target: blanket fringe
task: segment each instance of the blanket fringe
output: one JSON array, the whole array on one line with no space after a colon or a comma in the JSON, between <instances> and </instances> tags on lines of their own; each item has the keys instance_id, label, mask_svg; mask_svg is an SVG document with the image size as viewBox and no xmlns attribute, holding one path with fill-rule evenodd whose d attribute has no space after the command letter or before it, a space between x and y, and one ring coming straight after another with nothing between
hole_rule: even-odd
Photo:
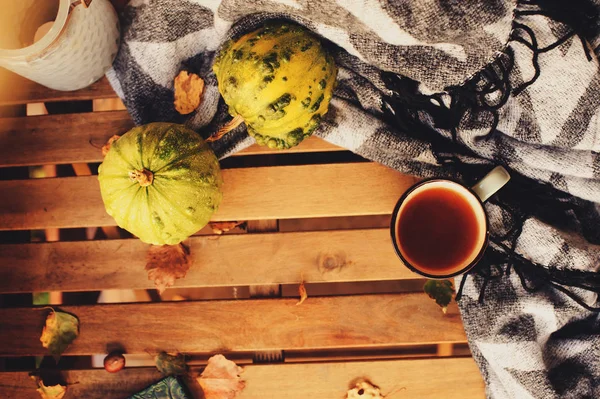
<instances>
[{"instance_id":1,"label":"blanket fringe","mask_svg":"<svg viewBox=\"0 0 600 399\"><path fill-rule=\"evenodd\" d=\"M511 94L517 96L537 80L541 73L538 59L540 54L553 50L575 35L581 39L587 58L592 59L586 41L590 31L586 21L597 21L599 11L589 4L576 8L572 2L520 0L514 16L541 15L566 24L572 29L555 42L545 47L540 47L533 29L521 22L514 21L509 40L526 46L532 52L532 64L535 72L533 77L513 88L509 79L515 63L513 49L508 45L501 55L462 85L447 88L446 93L420 94L418 82L383 70L381 77L389 92L384 98L382 105L385 121L400 128L404 133L429 142L439 164L449 166L459 178L468 179L477 165L468 165L460 157L478 157L473 152L460 143L459 128L466 118L481 120L482 114L492 115L487 134L495 134L499 120L498 110L505 105ZM490 283L510 274L513 269L517 274L524 289L528 292L534 292L545 286L552 286L589 311L600 312L600 307L591 306L567 287L577 288L600 294L600 275L596 273L545 267L524 258L515 252L517 240L522 231L527 215L505 203L496 203L513 214L514 225L503 237L491 237L491 246L479 265L463 276L456 297L457 301L461 299L465 283L469 275L477 275L482 278L478 301L483 304L486 290ZM578 201L546 184L535 181L513 173L518 181L519 196L525 189L537 207L542 203L557 205L565 212L572 211L579 206ZM434 128L450 131L450 139L443 137ZM450 96L450 106L444 106L444 96ZM570 10L588 10L576 14ZM578 3L587 3L587 0L574 0ZM530 215L539 211L528 209Z\"/></svg>"}]
</instances>

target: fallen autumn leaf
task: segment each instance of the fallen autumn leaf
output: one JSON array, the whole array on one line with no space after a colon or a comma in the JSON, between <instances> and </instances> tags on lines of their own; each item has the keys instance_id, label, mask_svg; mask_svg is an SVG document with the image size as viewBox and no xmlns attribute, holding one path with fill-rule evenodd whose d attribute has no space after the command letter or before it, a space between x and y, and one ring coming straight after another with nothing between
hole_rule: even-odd
<instances>
[{"instance_id":1,"label":"fallen autumn leaf","mask_svg":"<svg viewBox=\"0 0 600 399\"><path fill-rule=\"evenodd\" d=\"M176 375L182 375L186 373L188 369L187 365L185 361L185 357L183 354L179 353L172 355L165 352L160 352L155 359L157 369L165 376Z\"/></svg>"},{"instance_id":2,"label":"fallen autumn leaf","mask_svg":"<svg viewBox=\"0 0 600 399\"><path fill-rule=\"evenodd\" d=\"M37 391L40 395L42 399L61 399L64 397L68 387L59 384L52 386L45 386L42 380L36 377L32 377L36 382L38 386Z\"/></svg>"},{"instance_id":3,"label":"fallen autumn leaf","mask_svg":"<svg viewBox=\"0 0 600 399\"><path fill-rule=\"evenodd\" d=\"M79 334L79 320L73 315L51 309L51 311L48 315L40 339L43 347L49 349L50 354L56 357L60 356L72 342L76 339Z\"/></svg>"},{"instance_id":4,"label":"fallen autumn leaf","mask_svg":"<svg viewBox=\"0 0 600 399\"><path fill-rule=\"evenodd\" d=\"M193 73L189 73L186 71L181 71L174 80L174 96L175 100L174 102L175 108L180 114L184 115L192 113L200 105L202 93L204 89L204 81L197 75Z\"/></svg>"},{"instance_id":5,"label":"fallen autumn leaf","mask_svg":"<svg viewBox=\"0 0 600 399\"><path fill-rule=\"evenodd\" d=\"M170 287L174 284L176 279L184 278L191 265L191 259L189 255L189 251L182 243L172 246L168 245L158 246L151 246L149 249L145 269L148 273L148 278L154 281L156 287L161 294L166 288Z\"/></svg>"},{"instance_id":6,"label":"fallen autumn leaf","mask_svg":"<svg viewBox=\"0 0 600 399\"><path fill-rule=\"evenodd\" d=\"M201 387L206 399L234 399L245 387L245 382L241 379L240 375L244 370L231 361L227 359L222 355L215 355L210 358L205 369L197 380Z\"/></svg>"},{"instance_id":7,"label":"fallen autumn leaf","mask_svg":"<svg viewBox=\"0 0 600 399\"><path fill-rule=\"evenodd\" d=\"M119 139L121 137L118 135L113 135L101 149L103 157L105 157L108 153L111 147L112 143L113 143Z\"/></svg>"},{"instance_id":8,"label":"fallen autumn leaf","mask_svg":"<svg viewBox=\"0 0 600 399\"><path fill-rule=\"evenodd\" d=\"M435 300L438 305L442 308L442 312L446 315L447 308L451 301L454 293L452 282L448 280L428 280L424 286L424 292L431 298Z\"/></svg>"},{"instance_id":9,"label":"fallen autumn leaf","mask_svg":"<svg viewBox=\"0 0 600 399\"><path fill-rule=\"evenodd\" d=\"M218 234L222 234L231 230L238 226L242 225L247 222L241 221L232 221L230 222L213 222L209 223L210 226L213 231L213 233Z\"/></svg>"},{"instance_id":10,"label":"fallen autumn leaf","mask_svg":"<svg viewBox=\"0 0 600 399\"><path fill-rule=\"evenodd\" d=\"M300 297L300 300L295 304L297 305L301 305L308 297L306 289L304 282L301 282L298 289Z\"/></svg>"}]
</instances>

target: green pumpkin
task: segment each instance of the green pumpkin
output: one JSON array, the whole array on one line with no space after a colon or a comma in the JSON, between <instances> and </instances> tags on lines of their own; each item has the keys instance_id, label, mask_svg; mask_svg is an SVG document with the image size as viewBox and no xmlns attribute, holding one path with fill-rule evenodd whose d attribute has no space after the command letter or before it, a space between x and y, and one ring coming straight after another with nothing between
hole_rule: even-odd
<instances>
[{"instance_id":1,"label":"green pumpkin","mask_svg":"<svg viewBox=\"0 0 600 399\"><path fill-rule=\"evenodd\" d=\"M213 152L197 133L181 125L166 123L153 123L143 126L135 127L114 142L99 169L99 178L101 193L107 213L112 216L120 227L127 230L138 237L144 242L157 245L175 245L195 233L207 224L220 203L222 198L222 179L218 161Z\"/></svg>"},{"instance_id":2,"label":"green pumpkin","mask_svg":"<svg viewBox=\"0 0 600 399\"><path fill-rule=\"evenodd\" d=\"M229 112L234 118L233 126L237 126L241 121L246 123L248 133L255 138L258 144L280 149L293 147L312 134L327 111L338 72L333 59L324 49L318 37L302 27L292 24L279 23L267 25L224 45L215 62L213 69L217 78L219 90L229 108Z\"/></svg>"}]
</instances>

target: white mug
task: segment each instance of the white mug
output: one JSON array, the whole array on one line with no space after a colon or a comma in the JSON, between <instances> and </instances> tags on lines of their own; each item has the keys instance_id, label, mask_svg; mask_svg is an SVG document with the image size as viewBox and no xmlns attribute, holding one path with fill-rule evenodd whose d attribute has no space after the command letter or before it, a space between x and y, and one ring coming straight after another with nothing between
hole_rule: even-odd
<instances>
[{"instance_id":1,"label":"white mug","mask_svg":"<svg viewBox=\"0 0 600 399\"><path fill-rule=\"evenodd\" d=\"M68 91L84 88L101 78L111 66L117 53L120 41L119 24L117 14L109 0L0 0L1 11L0 16L0 65L37 83L56 90ZM35 41L36 30L39 34L43 28L50 28L39 40Z\"/></svg>"}]
</instances>

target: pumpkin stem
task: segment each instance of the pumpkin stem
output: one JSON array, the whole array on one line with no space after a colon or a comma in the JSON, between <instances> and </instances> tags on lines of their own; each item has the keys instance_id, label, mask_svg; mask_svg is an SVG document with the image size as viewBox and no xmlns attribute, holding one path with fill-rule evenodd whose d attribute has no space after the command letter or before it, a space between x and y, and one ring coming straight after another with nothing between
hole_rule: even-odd
<instances>
[{"instance_id":1,"label":"pumpkin stem","mask_svg":"<svg viewBox=\"0 0 600 399\"><path fill-rule=\"evenodd\" d=\"M132 181L136 181L143 187L151 185L153 182L154 177L152 172L144 168L144 169L140 171L136 170L132 171L129 172L129 177Z\"/></svg>"},{"instance_id":2,"label":"pumpkin stem","mask_svg":"<svg viewBox=\"0 0 600 399\"><path fill-rule=\"evenodd\" d=\"M215 133L209 137L206 141L209 142L217 141L227 133L235 128L244 122L244 118L238 114L234 118L224 125Z\"/></svg>"}]
</instances>

